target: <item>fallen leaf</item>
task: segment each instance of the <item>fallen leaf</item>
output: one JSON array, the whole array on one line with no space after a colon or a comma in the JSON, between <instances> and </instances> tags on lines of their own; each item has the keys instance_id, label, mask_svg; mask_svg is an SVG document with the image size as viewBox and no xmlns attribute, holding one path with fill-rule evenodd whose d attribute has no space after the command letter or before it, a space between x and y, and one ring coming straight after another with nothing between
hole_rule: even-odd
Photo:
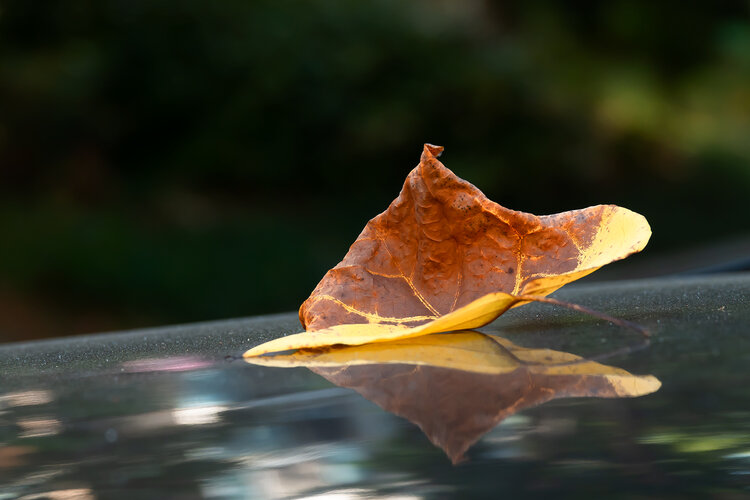
<instances>
[{"instance_id":1,"label":"fallen leaf","mask_svg":"<svg viewBox=\"0 0 750 500\"><path fill-rule=\"evenodd\" d=\"M256 347L244 354L250 356L289 349L337 344L355 345L465 328L476 328L492 321L508 309L544 296L608 263L644 249L651 233L646 218L629 210L612 205L603 205L547 216L539 216L507 209L493 202L474 186L456 176L437 159L443 148L426 144L420 162L408 176L401 192L387 210L370 221L340 263L326 274L299 310L300 319L307 332Z\"/></svg>"},{"instance_id":2,"label":"fallen leaf","mask_svg":"<svg viewBox=\"0 0 750 500\"><path fill-rule=\"evenodd\" d=\"M573 354L547 349L531 349L518 346L504 338L473 332L456 332L353 347L332 347L317 350L301 349L291 354L250 358L245 361L258 365L282 367L306 367L337 385L355 390L384 409L407 419L418 425L432 442L443 449L454 463L461 461L467 449L484 434L510 415L553 399L572 397L597 397L612 398L641 396L657 391L661 384L655 377L633 375L621 369L586 360Z\"/></svg>"}]
</instances>

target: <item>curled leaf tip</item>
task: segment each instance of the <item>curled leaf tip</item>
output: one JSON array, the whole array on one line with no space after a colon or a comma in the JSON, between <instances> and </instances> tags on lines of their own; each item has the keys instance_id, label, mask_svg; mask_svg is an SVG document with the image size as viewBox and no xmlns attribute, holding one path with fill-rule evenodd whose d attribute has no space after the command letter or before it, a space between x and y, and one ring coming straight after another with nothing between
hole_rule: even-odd
<instances>
[{"instance_id":1,"label":"curled leaf tip","mask_svg":"<svg viewBox=\"0 0 750 500\"><path fill-rule=\"evenodd\" d=\"M424 156L433 157L438 157L443 153L444 147L431 144L425 142L423 153Z\"/></svg>"}]
</instances>

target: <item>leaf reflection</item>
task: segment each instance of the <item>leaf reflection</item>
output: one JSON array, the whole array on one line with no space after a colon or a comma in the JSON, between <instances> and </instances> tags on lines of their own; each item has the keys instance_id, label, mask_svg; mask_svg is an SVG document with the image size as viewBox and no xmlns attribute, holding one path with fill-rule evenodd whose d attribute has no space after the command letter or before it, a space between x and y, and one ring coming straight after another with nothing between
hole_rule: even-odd
<instances>
[{"instance_id":1,"label":"leaf reflection","mask_svg":"<svg viewBox=\"0 0 750 500\"><path fill-rule=\"evenodd\" d=\"M375 344L299 350L290 354L245 359L248 363L279 367L306 367L339 386L351 388L388 411L405 418L418 425L433 443L443 449L454 463L460 462L468 448L502 420L522 409L532 407L553 399L575 397L598 397L611 398L640 396L657 391L662 383L654 377L633 375L624 370L594 362L566 352L520 347L503 338L470 331L440 334Z\"/></svg>"}]
</instances>

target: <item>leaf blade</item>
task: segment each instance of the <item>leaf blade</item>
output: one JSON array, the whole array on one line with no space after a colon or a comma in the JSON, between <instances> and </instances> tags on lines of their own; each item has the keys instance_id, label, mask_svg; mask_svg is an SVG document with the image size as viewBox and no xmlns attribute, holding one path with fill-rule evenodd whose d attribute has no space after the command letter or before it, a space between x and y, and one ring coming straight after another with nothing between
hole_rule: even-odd
<instances>
[{"instance_id":1,"label":"leaf blade","mask_svg":"<svg viewBox=\"0 0 750 500\"><path fill-rule=\"evenodd\" d=\"M300 320L307 331L321 330L338 324L359 323L398 323L411 326L427 323L456 310L490 293L546 295L610 262L624 258L645 246L651 234L647 221L640 214L612 205L600 205L547 216L540 216L508 209L488 199L479 189L456 176L436 158L444 148L425 144L419 165L409 173L400 194L384 212L369 221L342 261L327 273L300 309Z\"/></svg>"}]
</instances>

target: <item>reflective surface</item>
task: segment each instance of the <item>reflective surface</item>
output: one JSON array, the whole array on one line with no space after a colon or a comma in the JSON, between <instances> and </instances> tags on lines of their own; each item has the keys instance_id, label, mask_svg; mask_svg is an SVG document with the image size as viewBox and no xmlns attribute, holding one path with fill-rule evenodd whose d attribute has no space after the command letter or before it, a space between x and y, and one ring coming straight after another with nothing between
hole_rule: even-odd
<instances>
[{"instance_id":1,"label":"reflective surface","mask_svg":"<svg viewBox=\"0 0 750 500\"><path fill-rule=\"evenodd\" d=\"M657 391L662 384L654 376L637 376L617 368L590 361L568 353L547 349L522 348L501 337L472 331L460 331L354 346L336 346L320 349L301 349L293 353L245 358L251 364L284 367L305 366L338 386L350 388L387 411L403 417L417 425L433 443L443 449L454 464L464 461L466 450L498 423L525 408L530 408L554 399L578 397L597 397L608 398L641 396Z\"/></svg>"},{"instance_id":2,"label":"reflective surface","mask_svg":"<svg viewBox=\"0 0 750 500\"><path fill-rule=\"evenodd\" d=\"M651 347L604 361L637 374L654 374L664 384L657 393L633 399L559 399L514 413L491 429L467 453L468 460L456 466L414 424L381 409L352 390L338 387L307 369L252 366L234 358L246 349L273 337L298 331L295 314L0 347L0 498L338 498L546 497L671 498L734 498L747 494L750 483L750 299L750 277L720 276L711 278L573 287L555 296L645 324L655 333ZM542 305L528 305L510 312L482 331L501 335L520 346L552 349L585 356L602 355L639 342L638 336L588 317Z\"/></svg>"}]
</instances>

